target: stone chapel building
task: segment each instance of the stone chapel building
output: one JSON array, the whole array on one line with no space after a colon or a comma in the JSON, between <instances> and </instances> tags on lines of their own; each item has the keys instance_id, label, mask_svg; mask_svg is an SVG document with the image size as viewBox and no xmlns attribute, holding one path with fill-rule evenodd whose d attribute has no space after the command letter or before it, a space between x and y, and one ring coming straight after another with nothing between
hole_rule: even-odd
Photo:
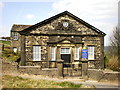
<instances>
[{"instance_id":1,"label":"stone chapel building","mask_svg":"<svg viewBox=\"0 0 120 90\"><path fill-rule=\"evenodd\" d=\"M11 32L11 47L13 48L14 52L20 52L21 54L21 65L24 66L33 66L52 67L57 67L56 64L57 60L61 59L64 60L64 63L78 63L82 61L82 50L85 49L88 51L88 54L86 59L88 60L88 68L100 69L104 68L104 37L106 34L98 29L79 18L67 11L65 11L61 13L47 19L34 25L18 25L14 24L12 27ZM49 65L48 63L49 61Z\"/></svg>"}]
</instances>

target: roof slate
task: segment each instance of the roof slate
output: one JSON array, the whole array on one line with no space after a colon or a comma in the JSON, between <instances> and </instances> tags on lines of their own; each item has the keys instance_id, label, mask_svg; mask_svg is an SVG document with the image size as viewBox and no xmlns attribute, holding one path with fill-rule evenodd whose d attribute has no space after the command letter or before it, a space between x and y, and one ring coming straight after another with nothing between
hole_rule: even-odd
<instances>
[{"instance_id":1,"label":"roof slate","mask_svg":"<svg viewBox=\"0 0 120 90\"><path fill-rule=\"evenodd\" d=\"M33 25L23 25L13 24L12 29L11 27L11 31L21 31Z\"/></svg>"}]
</instances>

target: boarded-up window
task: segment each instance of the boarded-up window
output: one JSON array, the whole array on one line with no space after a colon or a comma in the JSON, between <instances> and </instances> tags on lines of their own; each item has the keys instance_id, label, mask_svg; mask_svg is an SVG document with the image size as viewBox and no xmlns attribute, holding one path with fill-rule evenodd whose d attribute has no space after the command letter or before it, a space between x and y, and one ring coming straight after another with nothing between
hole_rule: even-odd
<instances>
[{"instance_id":1,"label":"boarded-up window","mask_svg":"<svg viewBox=\"0 0 120 90\"><path fill-rule=\"evenodd\" d=\"M41 61L41 46L33 46L33 61Z\"/></svg>"},{"instance_id":2,"label":"boarded-up window","mask_svg":"<svg viewBox=\"0 0 120 90\"><path fill-rule=\"evenodd\" d=\"M88 60L94 60L94 46L88 46Z\"/></svg>"},{"instance_id":3,"label":"boarded-up window","mask_svg":"<svg viewBox=\"0 0 120 90\"><path fill-rule=\"evenodd\" d=\"M75 51L75 60L79 60L79 48L76 48Z\"/></svg>"},{"instance_id":4,"label":"boarded-up window","mask_svg":"<svg viewBox=\"0 0 120 90\"><path fill-rule=\"evenodd\" d=\"M13 38L14 40L18 40L18 33L16 32L13 33Z\"/></svg>"},{"instance_id":5,"label":"boarded-up window","mask_svg":"<svg viewBox=\"0 0 120 90\"><path fill-rule=\"evenodd\" d=\"M52 61L55 61L56 59L56 47L52 47L51 52Z\"/></svg>"}]
</instances>

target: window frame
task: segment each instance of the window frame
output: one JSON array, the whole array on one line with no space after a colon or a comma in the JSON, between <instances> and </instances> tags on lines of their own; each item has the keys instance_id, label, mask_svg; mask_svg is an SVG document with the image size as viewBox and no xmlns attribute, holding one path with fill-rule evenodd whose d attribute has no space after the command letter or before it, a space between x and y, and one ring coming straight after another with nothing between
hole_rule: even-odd
<instances>
[{"instance_id":1,"label":"window frame","mask_svg":"<svg viewBox=\"0 0 120 90\"><path fill-rule=\"evenodd\" d=\"M88 46L88 60L95 60L95 46Z\"/></svg>"},{"instance_id":2,"label":"window frame","mask_svg":"<svg viewBox=\"0 0 120 90\"><path fill-rule=\"evenodd\" d=\"M18 33L17 32L13 32L13 40L18 40Z\"/></svg>"},{"instance_id":3,"label":"window frame","mask_svg":"<svg viewBox=\"0 0 120 90\"><path fill-rule=\"evenodd\" d=\"M77 47L75 49L75 60L79 60L80 56L80 49L81 48Z\"/></svg>"},{"instance_id":4,"label":"window frame","mask_svg":"<svg viewBox=\"0 0 120 90\"><path fill-rule=\"evenodd\" d=\"M70 54L71 50L70 48L65 48L61 48L60 50L60 54ZM64 52L62 52L62 49L64 49ZM66 49L67 49L69 50L67 51Z\"/></svg>"},{"instance_id":5,"label":"window frame","mask_svg":"<svg viewBox=\"0 0 120 90\"><path fill-rule=\"evenodd\" d=\"M56 61L56 47L51 47L51 61Z\"/></svg>"},{"instance_id":6,"label":"window frame","mask_svg":"<svg viewBox=\"0 0 120 90\"><path fill-rule=\"evenodd\" d=\"M33 61L41 61L41 46L37 45L35 45L32 47L33 49L32 53L33 51ZM40 56L37 56L38 55Z\"/></svg>"}]
</instances>

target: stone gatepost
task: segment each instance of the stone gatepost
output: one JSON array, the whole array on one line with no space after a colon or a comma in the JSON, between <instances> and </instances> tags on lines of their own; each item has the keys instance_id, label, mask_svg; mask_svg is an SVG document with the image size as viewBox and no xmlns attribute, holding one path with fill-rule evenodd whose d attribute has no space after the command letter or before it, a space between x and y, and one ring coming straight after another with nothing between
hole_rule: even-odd
<instances>
[{"instance_id":1,"label":"stone gatepost","mask_svg":"<svg viewBox=\"0 0 120 90\"><path fill-rule=\"evenodd\" d=\"M57 59L57 62L58 74L59 77L63 77L63 64L64 60L59 59L58 61Z\"/></svg>"},{"instance_id":2,"label":"stone gatepost","mask_svg":"<svg viewBox=\"0 0 120 90\"><path fill-rule=\"evenodd\" d=\"M85 45L82 50L82 61L81 59L82 65L82 77L85 79L87 79L87 75L88 67L88 51Z\"/></svg>"},{"instance_id":3,"label":"stone gatepost","mask_svg":"<svg viewBox=\"0 0 120 90\"><path fill-rule=\"evenodd\" d=\"M88 67L88 60L84 59L82 59L81 63L82 61L82 77L85 79L87 79L87 75Z\"/></svg>"}]
</instances>

